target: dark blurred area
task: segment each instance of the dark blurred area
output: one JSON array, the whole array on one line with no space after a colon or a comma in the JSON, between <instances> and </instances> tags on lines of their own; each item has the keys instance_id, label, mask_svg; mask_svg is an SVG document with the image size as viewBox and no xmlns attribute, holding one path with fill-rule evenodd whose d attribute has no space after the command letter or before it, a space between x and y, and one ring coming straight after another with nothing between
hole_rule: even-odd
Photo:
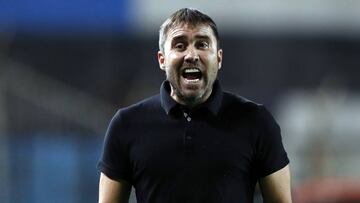
<instances>
[{"instance_id":1,"label":"dark blurred area","mask_svg":"<svg viewBox=\"0 0 360 203\"><path fill-rule=\"evenodd\" d=\"M90 95L96 99L102 100L112 106L121 106L130 104L157 92L165 74L159 69L156 54L158 49L157 42L157 36L151 37L131 37L121 36L90 38L70 38L64 39L57 37L46 39L15 34L5 56L8 60L16 62L20 73L23 69L69 86ZM360 39L343 39L338 37L324 38L317 36L310 37L292 36L256 36L241 34L235 35L223 35L221 41L225 53L224 68L220 72L220 79L225 88L260 102L271 105L278 96L293 89L316 89L328 78L332 78L351 91L359 91L360 85L358 78L360 74L359 65ZM11 72L11 64L5 71ZM12 78L14 83L21 83L21 81L15 82L16 78Z\"/></svg>"},{"instance_id":2,"label":"dark blurred area","mask_svg":"<svg viewBox=\"0 0 360 203\"><path fill-rule=\"evenodd\" d=\"M99 173L96 167L107 125L116 110L157 93L164 76L158 66L156 55L158 48L157 29L165 18L175 10L188 5L182 4L158 8L152 7L140 0L133 2L108 0L101 3L78 1L70 6L70 2L54 3L39 0L32 2L39 7L25 1L11 2L0 1L0 197L3 203L18 202L36 203L49 202L96 202ZM294 203L351 203L360 202L360 163L359 159L360 123L360 37L356 21L337 21L336 30L312 28L311 19L307 28L302 22L297 29L295 21L289 18L289 30L276 27L286 21L286 14L268 25L267 29L260 27L267 22L256 6L244 3L244 7L250 9L248 14L236 14L229 11L223 20L221 15L215 15L220 28L221 46L224 51L224 61L219 77L223 88L265 105L273 112L282 129L283 139L291 161L294 197ZM210 15L216 12L216 4L202 7L200 3L191 6L199 8ZM242 27L246 15L250 18L257 15L260 19L254 22L249 19L248 24L254 24L254 28ZM349 5L333 1L342 5L344 16L347 10L356 8L359 4ZM278 4L264 6L277 12ZM326 7L324 1L318 0L320 8ZM155 16L152 24L147 21L151 15ZM261 198L257 197L255 202L261 202ZM39 10L41 4L48 5ZM160 11L156 16L153 11ZM133 195L130 202L135 202Z\"/></svg>"}]
</instances>

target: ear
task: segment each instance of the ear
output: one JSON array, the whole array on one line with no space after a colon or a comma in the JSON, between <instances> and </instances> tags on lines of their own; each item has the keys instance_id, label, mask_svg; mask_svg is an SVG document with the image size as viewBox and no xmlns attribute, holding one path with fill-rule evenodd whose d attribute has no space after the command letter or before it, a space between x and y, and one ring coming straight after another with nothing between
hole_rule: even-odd
<instances>
[{"instance_id":1,"label":"ear","mask_svg":"<svg viewBox=\"0 0 360 203\"><path fill-rule=\"evenodd\" d=\"M222 48L221 50L220 48L217 52L218 65L218 69L220 69L222 66L223 52Z\"/></svg>"},{"instance_id":2,"label":"ear","mask_svg":"<svg viewBox=\"0 0 360 203\"><path fill-rule=\"evenodd\" d=\"M158 51L157 56L159 64L160 69L164 71L165 71L165 59L164 54L160 51Z\"/></svg>"}]
</instances>

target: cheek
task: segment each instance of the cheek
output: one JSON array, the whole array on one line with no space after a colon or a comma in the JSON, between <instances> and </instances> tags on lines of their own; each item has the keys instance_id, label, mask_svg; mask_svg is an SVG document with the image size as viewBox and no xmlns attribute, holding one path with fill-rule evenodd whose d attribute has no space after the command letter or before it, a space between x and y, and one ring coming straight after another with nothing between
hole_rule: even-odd
<instances>
[{"instance_id":1,"label":"cheek","mask_svg":"<svg viewBox=\"0 0 360 203\"><path fill-rule=\"evenodd\" d=\"M216 55L212 55L210 56L205 56L203 57L203 61L204 65L208 67L210 69L211 69L210 71L212 72L212 69L218 69L218 64L219 66L218 62L217 57Z\"/></svg>"},{"instance_id":2,"label":"cheek","mask_svg":"<svg viewBox=\"0 0 360 203\"><path fill-rule=\"evenodd\" d=\"M178 56L177 58L176 54L171 54L167 55L167 56L165 60L165 64L166 68L169 72L174 72L177 68L179 61Z\"/></svg>"},{"instance_id":3,"label":"cheek","mask_svg":"<svg viewBox=\"0 0 360 203\"><path fill-rule=\"evenodd\" d=\"M167 58L169 62L169 63L174 64L179 62L180 60L181 62L181 54L177 53L176 53L172 52L174 53L169 53L169 56L168 54Z\"/></svg>"},{"instance_id":4,"label":"cheek","mask_svg":"<svg viewBox=\"0 0 360 203\"><path fill-rule=\"evenodd\" d=\"M176 70L180 69L181 65L182 67L182 62L181 57L180 57L176 54L169 54L165 61L165 65L168 70L168 71L172 72L176 72Z\"/></svg>"}]
</instances>

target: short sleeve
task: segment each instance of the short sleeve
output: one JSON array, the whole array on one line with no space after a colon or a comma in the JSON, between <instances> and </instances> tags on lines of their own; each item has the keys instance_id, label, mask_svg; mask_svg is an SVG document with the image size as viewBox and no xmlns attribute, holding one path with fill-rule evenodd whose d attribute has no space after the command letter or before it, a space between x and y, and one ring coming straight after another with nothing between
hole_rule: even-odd
<instances>
[{"instance_id":1,"label":"short sleeve","mask_svg":"<svg viewBox=\"0 0 360 203\"><path fill-rule=\"evenodd\" d=\"M129 157L129 153L127 141L127 132L126 127L124 123L123 118L121 115L121 110L119 110L114 116L111 121L108 127L105 137L103 147L102 155L98 163L97 167L99 171L100 171L110 178L114 180L125 180L131 183L131 167Z\"/></svg>"},{"instance_id":2,"label":"short sleeve","mask_svg":"<svg viewBox=\"0 0 360 203\"><path fill-rule=\"evenodd\" d=\"M282 140L280 127L275 120L268 110L261 106L258 112L257 129L258 135L256 145L256 161L258 176L260 177L264 177L273 173L281 169L290 163L286 152L283 145Z\"/></svg>"}]
</instances>

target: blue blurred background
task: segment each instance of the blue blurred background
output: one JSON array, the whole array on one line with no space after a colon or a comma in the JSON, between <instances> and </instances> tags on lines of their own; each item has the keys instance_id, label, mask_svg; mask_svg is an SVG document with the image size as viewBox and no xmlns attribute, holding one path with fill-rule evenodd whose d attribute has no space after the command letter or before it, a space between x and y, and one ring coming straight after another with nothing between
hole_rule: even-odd
<instances>
[{"instance_id":1,"label":"blue blurred background","mask_svg":"<svg viewBox=\"0 0 360 203\"><path fill-rule=\"evenodd\" d=\"M224 62L219 77L224 88L266 105L282 127L283 140L291 161L294 202L360 202L360 150L358 146L360 142L360 24L360 1L322 0L287 1L283 0L257 1L233 0L194 1L130 0L71 0L56 1L34 0L0 0L0 201L6 203L97 202L99 173L96 169L107 124L116 110L156 93L164 77L158 66L156 58L159 25L174 11L183 7L195 7L210 15L218 24L224 56ZM130 202L136 202L133 195Z\"/></svg>"}]
</instances>

